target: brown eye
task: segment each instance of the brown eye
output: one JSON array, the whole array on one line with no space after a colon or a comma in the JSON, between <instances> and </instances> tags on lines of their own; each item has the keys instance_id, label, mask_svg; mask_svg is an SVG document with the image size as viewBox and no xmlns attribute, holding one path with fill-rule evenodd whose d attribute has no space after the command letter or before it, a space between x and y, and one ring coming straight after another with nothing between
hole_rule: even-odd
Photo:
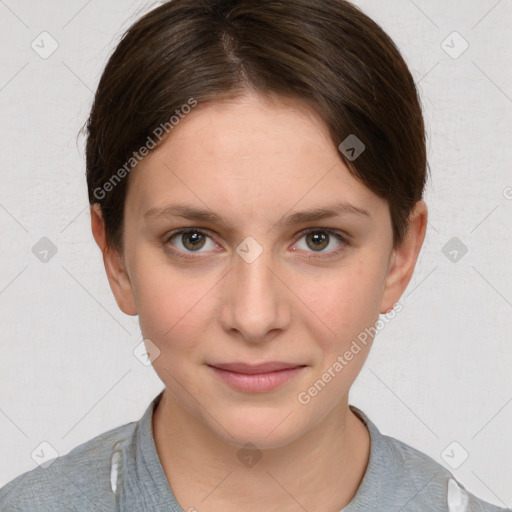
<instances>
[{"instance_id":1,"label":"brown eye","mask_svg":"<svg viewBox=\"0 0 512 512\"><path fill-rule=\"evenodd\" d=\"M309 259L311 259L311 252L318 253L320 257L336 256L346 248L349 244L345 237L336 231L329 229L320 229L316 228L307 230L301 233L302 236L296 244L296 248L310 253ZM305 243L301 242L305 239Z\"/></svg>"},{"instance_id":2,"label":"brown eye","mask_svg":"<svg viewBox=\"0 0 512 512\"><path fill-rule=\"evenodd\" d=\"M324 232L320 231L318 232L314 232L306 234L306 239L309 247L316 251L318 250L320 251L324 249L328 246L330 236Z\"/></svg>"},{"instance_id":3,"label":"brown eye","mask_svg":"<svg viewBox=\"0 0 512 512\"><path fill-rule=\"evenodd\" d=\"M211 249L215 249L216 245L213 241L210 236L200 230L194 229L184 230L176 232L167 238L165 243L177 249L177 252L186 254L204 252L200 250L204 248L208 249L207 245L209 241L212 245Z\"/></svg>"},{"instance_id":4,"label":"brown eye","mask_svg":"<svg viewBox=\"0 0 512 512\"><path fill-rule=\"evenodd\" d=\"M181 241L184 247L188 249L193 251L199 249L201 249L204 245L206 240L204 235L200 233L196 232L185 233L181 234Z\"/></svg>"}]
</instances>

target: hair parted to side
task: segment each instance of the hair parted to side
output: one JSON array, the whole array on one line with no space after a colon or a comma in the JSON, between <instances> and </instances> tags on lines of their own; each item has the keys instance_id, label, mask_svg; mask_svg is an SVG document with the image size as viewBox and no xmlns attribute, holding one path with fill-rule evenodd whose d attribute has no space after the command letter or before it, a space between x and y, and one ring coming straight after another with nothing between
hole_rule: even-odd
<instances>
[{"instance_id":1,"label":"hair parted to side","mask_svg":"<svg viewBox=\"0 0 512 512\"><path fill-rule=\"evenodd\" d=\"M409 215L417 201L422 198L427 175L425 128L418 93L412 76L398 49L382 28L355 6L345 0L170 0L142 17L128 29L110 58L101 77L87 125L86 159L89 202L101 206L109 246L123 251L123 221L125 200L129 178L127 164L159 126L169 125L169 118L193 101L197 104L233 97L250 90L266 96L279 95L296 98L315 108L328 127L331 138L336 147L352 133L365 144L365 150L356 160L350 161L340 151L340 156L354 176L372 191L388 201L392 221L394 247L400 245L407 229ZM116 174L125 178L111 183Z\"/></svg>"}]
</instances>

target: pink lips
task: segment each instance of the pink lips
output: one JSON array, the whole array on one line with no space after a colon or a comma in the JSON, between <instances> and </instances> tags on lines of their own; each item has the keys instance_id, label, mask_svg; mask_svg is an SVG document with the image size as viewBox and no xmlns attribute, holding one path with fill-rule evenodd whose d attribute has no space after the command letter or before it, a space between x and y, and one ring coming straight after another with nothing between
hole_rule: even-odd
<instances>
[{"instance_id":1,"label":"pink lips","mask_svg":"<svg viewBox=\"0 0 512 512\"><path fill-rule=\"evenodd\" d=\"M232 363L209 365L216 374L229 385L239 390L251 392L264 392L274 389L288 381L298 374L306 366L291 363L275 362L271 362L262 364L254 365L243 363Z\"/></svg>"}]
</instances>

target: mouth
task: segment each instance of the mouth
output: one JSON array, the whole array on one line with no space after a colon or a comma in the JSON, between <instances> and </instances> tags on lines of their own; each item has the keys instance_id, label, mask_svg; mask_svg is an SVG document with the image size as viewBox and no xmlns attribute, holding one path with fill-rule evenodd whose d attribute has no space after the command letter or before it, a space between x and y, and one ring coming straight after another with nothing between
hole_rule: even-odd
<instances>
[{"instance_id":1,"label":"mouth","mask_svg":"<svg viewBox=\"0 0 512 512\"><path fill-rule=\"evenodd\" d=\"M302 364L279 362L271 362L259 364L238 363L221 363L213 365L207 364L219 378L230 386L238 390L249 392L265 392L270 391L282 385L298 375L307 366Z\"/></svg>"}]
</instances>

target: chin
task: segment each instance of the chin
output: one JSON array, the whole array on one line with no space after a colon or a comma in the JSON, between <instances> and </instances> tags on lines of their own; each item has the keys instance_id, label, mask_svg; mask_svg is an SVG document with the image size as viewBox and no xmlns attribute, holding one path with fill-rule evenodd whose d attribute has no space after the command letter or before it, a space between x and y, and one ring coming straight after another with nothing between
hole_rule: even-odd
<instances>
[{"instance_id":1,"label":"chin","mask_svg":"<svg viewBox=\"0 0 512 512\"><path fill-rule=\"evenodd\" d=\"M247 448L247 444L251 443L260 449L274 449L284 447L300 437L303 429L302 423L297 421L296 413L290 414L291 410L281 408L271 409L266 409L261 406L250 408L239 408L235 411L222 413L215 417L223 418L221 426L216 423L212 424L209 417L208 422L218 437L228 444L240 448Z\"/></svg>"}]
</instances>

